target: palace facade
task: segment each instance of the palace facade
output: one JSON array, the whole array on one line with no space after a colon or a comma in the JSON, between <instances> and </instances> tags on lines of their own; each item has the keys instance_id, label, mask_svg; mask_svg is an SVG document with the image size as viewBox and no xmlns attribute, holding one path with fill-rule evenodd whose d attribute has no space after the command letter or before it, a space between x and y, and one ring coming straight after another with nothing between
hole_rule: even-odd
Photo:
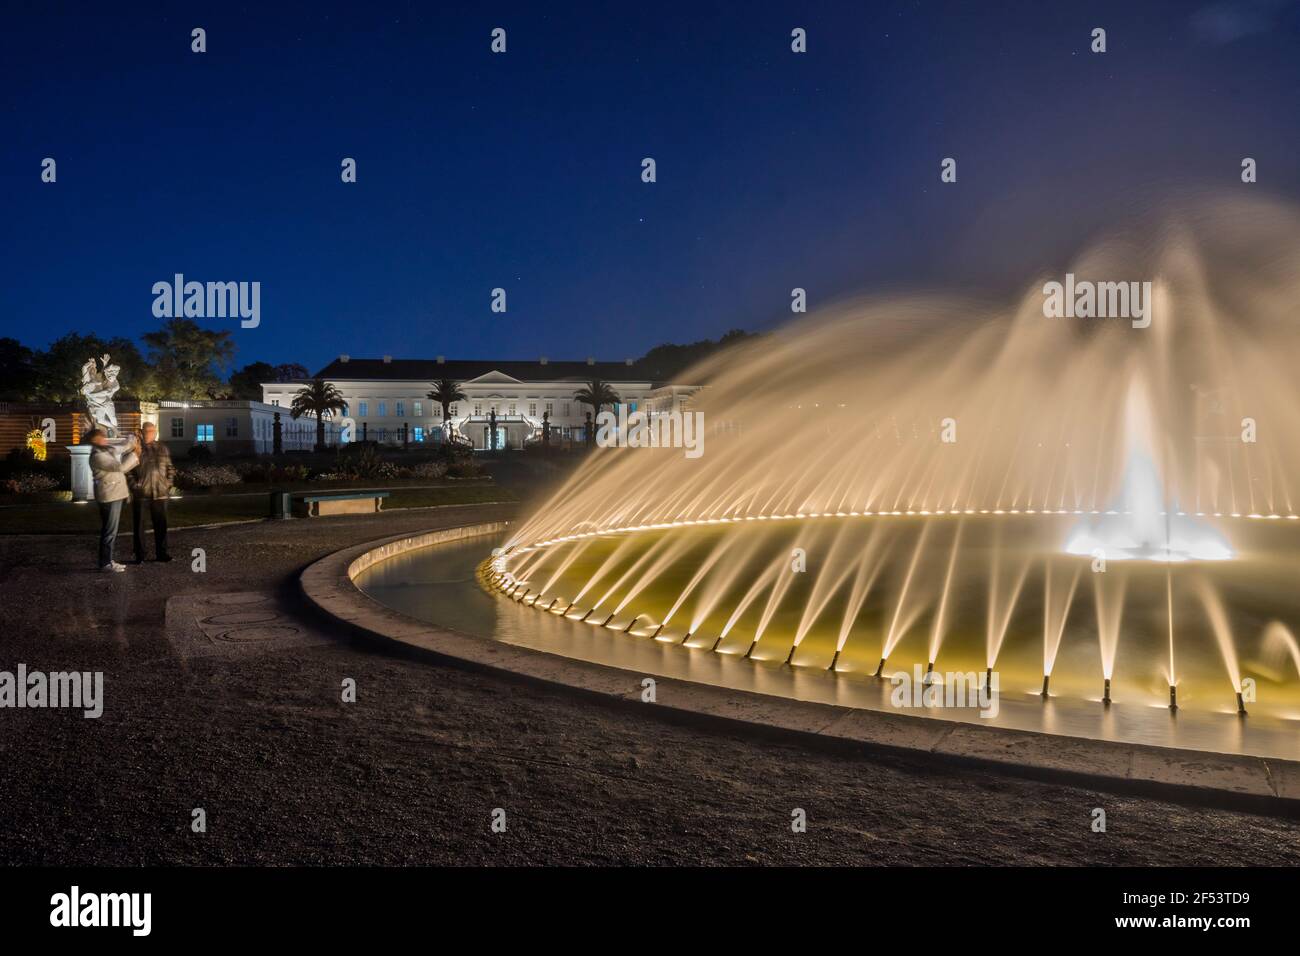
<instances>
[{"instance_id":1,"label":"palace facade","mask_svg":"<svg viewBox=\"0 0 1300 956\"><path fill-rule=\"evenodd\" d=\"M550 426L550 440L557 445L585 442L590 407L576 400L575 394L594 378L612 387L629 413L640 409L653 415L684 410L697 387L660 384L647 379L632 362L571 361L453 360L441 357L430 360L353 358L343 354L316 374L342 392L347 407L340 421L340 440L363 440L396 445L441 442L448 431L469 441L475 449L519 449L542 439L544 415ZM267 405L288 408L303 382L263 383L263 400ZM467 399L453 404L445 421L441 405L428 397L436 382L445 379L456 382ZM491 428L495 422L496 442L492 443Z\"/></svg>"}]
</instances>

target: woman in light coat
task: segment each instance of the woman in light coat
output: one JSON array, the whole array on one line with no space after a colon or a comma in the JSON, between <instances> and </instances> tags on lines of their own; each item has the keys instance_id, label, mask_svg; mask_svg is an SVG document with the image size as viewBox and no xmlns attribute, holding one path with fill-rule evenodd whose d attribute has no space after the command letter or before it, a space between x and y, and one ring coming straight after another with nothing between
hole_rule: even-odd
<instances>
[{"instance_id":1,"label":"woman in light coat","mask_svg":"<svg viewBox=\"0 0 1300 956\"><path fill-rule=\"evenodd\" d=\"M107 436L101 429L95 428L87 436L94 447L90 456L90 465L94 482L94 491L101 515L101 530L99 542L99 568L105 572L125 572L125 566L113 560L113 553L123 502L131 495L125 475L138 465L138 439L134 439L133 448L120 458L114 448L109 445Z\"/></svg>"}]
</instances>

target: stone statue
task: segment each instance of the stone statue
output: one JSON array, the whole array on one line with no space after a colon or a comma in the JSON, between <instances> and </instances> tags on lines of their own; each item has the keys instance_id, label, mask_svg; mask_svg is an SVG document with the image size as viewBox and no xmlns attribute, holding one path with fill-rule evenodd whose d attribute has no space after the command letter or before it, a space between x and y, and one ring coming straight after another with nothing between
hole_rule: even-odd
<instances>
[{"instance_id":1,"label":"stone statue","mask_svg":"<svg viewBox=\"0 0 1300 956\"><path fill-rule=\"evenodd\" d=\"M82 381L80 390L86 400L88 413L92 426L103 429L110 439L118 437L118 426L113 399L120 387L117 378L120 368L110 362L110 355L104 354L99 361L102 369L98 366L95 358L90 358L83 366L81 370Z\"/></svg>"},{"instance_id":2,"label":"stone statue","mask_svg":"<svg viewBox=\"0 0 1300 956\"><path fill-rule=\"evenodd\" d=\"M120 388L118 380L119 367L111 363L109 354L104 354L98 361L92 357L82 366L80 391L86 402L86 419L90 427L104 430L113 451L120 459L135 441L132 437L120 435L113 398ZM83 444L67 446L71 456L71 482L74 502L93 501L93 481L89 461L92 446L85 443L83 431Z\"/></svg>"}]
</instances>

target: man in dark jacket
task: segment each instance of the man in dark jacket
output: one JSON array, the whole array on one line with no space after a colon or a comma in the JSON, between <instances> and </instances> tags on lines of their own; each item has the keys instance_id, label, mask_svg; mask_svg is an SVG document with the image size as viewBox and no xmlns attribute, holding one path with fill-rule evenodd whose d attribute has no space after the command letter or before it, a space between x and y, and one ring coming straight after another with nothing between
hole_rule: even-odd
<instances>
[{"instance_id":1,"label":"man in dark jacket","mask_svg":"<svg viewBox=\"0 0 1300 956\"><path fill-rule=\"evenodd\" d=\"M175 470L168 449L157 438L157 426L147 421L142 427L142 444L139 451L139 464L135 471L132 501L135 564L143 563L145 559L144 530L143 521L145 509L149 511L153 528L156 560L160 562L172 561L167 545L167 502L175 475Z\"/></svg>"}]
</instances>

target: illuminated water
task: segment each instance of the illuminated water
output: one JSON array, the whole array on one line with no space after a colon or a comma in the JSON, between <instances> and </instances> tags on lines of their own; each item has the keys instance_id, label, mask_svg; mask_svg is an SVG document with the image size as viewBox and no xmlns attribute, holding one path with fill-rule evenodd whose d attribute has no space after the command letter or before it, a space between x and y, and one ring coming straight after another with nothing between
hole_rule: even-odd
<instances>
[{"instance_id":1,"label":"illuminated water","mask_svg":"<svg viewBox=\"0 0 1300 956\"><path fill-rule=\"evenodd\" d=\"M475 564L489 547L488 539L470 539L395 557L372 567L356 581L374 599L420 620L468 634L625 669L635 675L661 675L761 693L897 713L889 701L892 684L871 677L871 635L863 631L862 653L857 652L857 633L848 644L850 671L829 674L820 658L810 666L787 667L774 660L752 660L643 636L653 628L639 627L624 635L618 621L605 629L524 606L483 589L476 580ZM1189 675L1189 705L1172 714L1159 703L1159 688L1119 682L1110 708L1098 704L1099 687L1080 684L1080 696L1039 697L1034 661L1041 668L1041 648L1031 645L1008 656L1009 667L1000 663L1000 707L997 717L987 721L968 709L909 710L912 714L1012 728L1177 747L1300 759L1300 703L1267 702L1272 690L1266 690L1243 721L1218 689L1227 679L1212 672L1205 674L1204 696L1190 688L1201 681ZM1279 660L1268 635L1259 635L1258 660L1246 653L1247 673L1273 674L1279 686L1288 686L1287 670L1296 666L1287 653ZM1099 654L1082 619L1065 637L1062 654L1096 674ZM977 667L981 650L957 640L940 654L939 670L957 670L959 662ZM908 651L926 646L911 636L903 640L893 657L899 671L925 657ZM824 651L827 645L821 636L807 638ZM1143 653L1153 660L1159 656L1154 644ZM1041 635L1041 622L1031 631Z\"/></svg>"},{"instance_id":2,"label":"illuminated water","mask_svg":"<svg viewBox=\"0 0 1300 956\"><path fill-rule=\"evenodd\" d=\"M623 664L725 682L760 682L773 693L861 697L869 707L900 669L998 675L1007 706L999 719L1079 734L1154 736L1179 745L1293 754L1300 704L1299 589L1300 433L1300 215L1278 204L1237 201L1205 204L1193 215L1100 242L1063 269L1091 282L1149 282L1151 321L1047 318L1040 276L1013 302L902 295L841 305L710 361L686 376L709 386L690 400L706 420L704 453L637 447L598 450L492 554L477 550L455 573L460 588L478 566L488 595L463 598L475 611L465 630L576 656L611 655ZM367 583L390 604L400 591L375 578ZM400 599L428 618L429 601L414 592Z\"/></svg>"}]
</instances>

